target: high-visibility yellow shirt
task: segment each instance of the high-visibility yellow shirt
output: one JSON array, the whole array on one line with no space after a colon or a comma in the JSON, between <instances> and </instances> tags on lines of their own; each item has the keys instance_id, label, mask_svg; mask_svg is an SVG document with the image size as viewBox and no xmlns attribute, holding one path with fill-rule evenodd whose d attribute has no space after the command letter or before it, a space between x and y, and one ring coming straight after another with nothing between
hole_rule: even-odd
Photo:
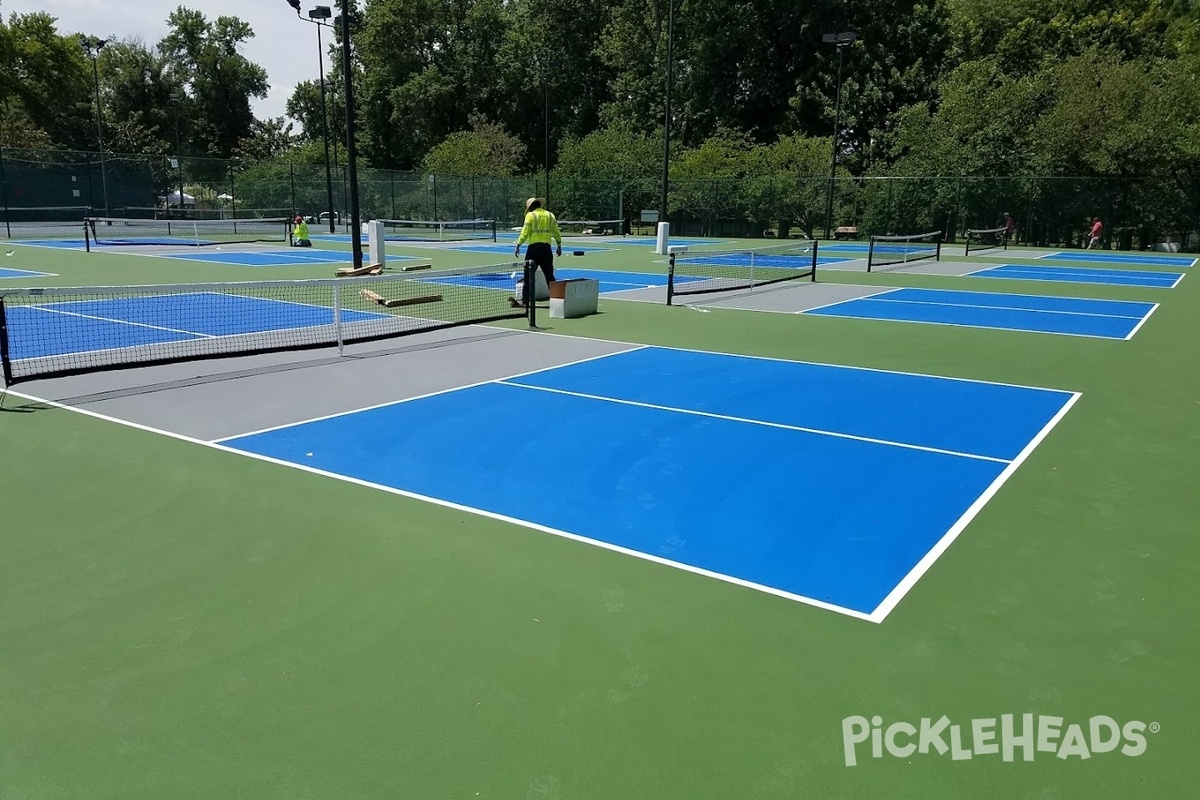
<instances>
[{"instance_id":1,"label":"high-visibility yellow shirt","mask_svg":"<svg viewBox=\"0 0 1200 800\"><path fill-rule=\"evenodd\" d=\"M516 246L526 243L551 243L552 240L561 245L562 236L555 216L549 211L539 208L529 212L525 215L523 227Z\"/></svg>"},{"instance_id":2,"label":"high-visibility yellow shirt","mask_svg":"<svg viewBox=\"0 0 1200 800\"><path fill-rule=\"evenodd\" d=\"M295 224L294 231L294 239L303 241L309 239L309 231L307 221L301 220L300 222Z\"/></svg>"}]
</instances>

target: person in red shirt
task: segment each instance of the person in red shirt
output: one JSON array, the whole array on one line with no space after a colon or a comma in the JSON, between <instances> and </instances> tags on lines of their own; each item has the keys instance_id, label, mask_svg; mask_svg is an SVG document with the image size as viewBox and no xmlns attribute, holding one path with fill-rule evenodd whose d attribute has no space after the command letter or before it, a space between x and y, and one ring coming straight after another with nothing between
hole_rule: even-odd
<instances>
[{"instance_id":1,"label":"person in red shirt","mask_svg":"<svg viewBox=\"0 0 1200 800\"><path fill-rule=\"evenodd\" d=\"M1103 229L1103 225L1099 217L1095 217L1089 234L1089 241L1086 249L1099 249L1102 237Z\"/></svg>"}]
</instances>

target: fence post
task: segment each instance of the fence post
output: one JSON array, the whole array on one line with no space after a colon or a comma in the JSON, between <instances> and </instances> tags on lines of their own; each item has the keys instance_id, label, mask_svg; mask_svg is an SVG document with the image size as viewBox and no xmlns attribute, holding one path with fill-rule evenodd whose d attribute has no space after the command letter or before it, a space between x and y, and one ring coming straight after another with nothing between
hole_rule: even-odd
<instances>
[{"instance_id":1,"label":"fence post","mask_svg":"<svg viewBox=\"0 0 1200 800\"><path fill-rule=\"evenodd\" d=\"M296 190L295 183L294 164L289 163L291 195L291 209L293 218L298 213L298 209L296 199Z\"/></svg>"},{"instance_id":2,"label":"fence post","mask_svg":"<svg viewBox=\"0 0 1200 800\"><path fill-rule=\"evenodd\" d=\"M391 219L397 219L395 199L395 170L389 170L390 202L390 213L389 215Z\"/></svg>"},{"instance_id":3,"label":"fence post","mask_svg":"<svg viewBox=\"0 0 1200 800\"><path fill-rule=\"evenodd\" d=\"M0 203L2 203L4 212L6 235L11 239L11 228L9 219L6 175L4 165L4 148L0 146Z\"/></svg>"},{"instance_id":4,"label":"fence post","mask_svg":"<svg viewBox=\"0 0 1200 800\"><path fill-rule=\"evenodd\" d=\"M231 198L230 202L231 206L231 217L236 220L237 216L236 201L236 187L233 161L231 160L229 164L230 194Z\"/></svg>"}]
</instances>

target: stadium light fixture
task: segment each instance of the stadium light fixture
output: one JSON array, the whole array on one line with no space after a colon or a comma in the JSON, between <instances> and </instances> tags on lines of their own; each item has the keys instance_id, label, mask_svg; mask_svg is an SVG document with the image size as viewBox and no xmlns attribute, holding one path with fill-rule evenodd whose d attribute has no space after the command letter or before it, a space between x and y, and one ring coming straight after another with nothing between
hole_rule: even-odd
<instances>
[{"instance_id":1,"label":"stadium light fixture","mask_svg":"<svg viewBox=\"0 0 1200 800\"><path fill-rule=\"evenodd\" d=\"M674 60L673 51L675 8L676 0L668 0L668 30L666 78L664 104L664 147L659 222L667 221L667 209L669 185L671 110L671 98Z\"/></svg>"},{"instance_id":2,"label":"stadium light fixture","mask_svg":"<svg viewBox=\"0 0 1200 800\"><path fill-rule=\"evenodd\" d=\"M108 42L97 37L80 35L78 40L80 45L92 62L93 70L95 98L95 109L98 143L100 158L103 197L106 216L110 213L109 195L107 184L105 145L104 144L102 125L102 115L97 62L100 52Z\"/></svg>"},{"instance_id":3,"label":"stadium light fixture","mask_svg":"<svg viewBox=\"0 0 1200 800\"><path fill-rule=\"evenodd\" d=\"M827 191L826 216L824 236L826 240L831 239L832 229L833 197L835 182L838 148L838 140L840 125L840 113L843 61L844 48L858 39L858 33L851 31L825 34L821 38L824 43L836 45L838 54L838 72L836 88L835 115L832 142L831 171Z\"/></svg>"}]
</instances>

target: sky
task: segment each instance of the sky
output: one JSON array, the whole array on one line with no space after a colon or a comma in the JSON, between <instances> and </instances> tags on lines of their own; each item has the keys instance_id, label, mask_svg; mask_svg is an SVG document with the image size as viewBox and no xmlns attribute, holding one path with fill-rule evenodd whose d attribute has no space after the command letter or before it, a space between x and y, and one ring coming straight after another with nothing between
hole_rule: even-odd
<instances>
[{"instance_id":1,"label":"sky","mask_svg":"<svg viewBox=\"0 0 1200 800\"><path fill-rule=\"evenodd\" d=\"M267 98L253 100L254 111L259 118L284 116L286 102L296 83L318 77L316 26L299 20L286 0L0 0L0 12L6 20L12 13L47 12L58 19L58 31L63 34L82 32L102 37L113 36L118 39L138 38L151 47L167 33L166 18L179 4L200 11L210 19L220 16L238 16L249 24L256 35L242 47L242 55L266 69L271 87ZM319 5L336 6L334 0L304 0L304 10Z\"/></svg>"}]
</instances>

